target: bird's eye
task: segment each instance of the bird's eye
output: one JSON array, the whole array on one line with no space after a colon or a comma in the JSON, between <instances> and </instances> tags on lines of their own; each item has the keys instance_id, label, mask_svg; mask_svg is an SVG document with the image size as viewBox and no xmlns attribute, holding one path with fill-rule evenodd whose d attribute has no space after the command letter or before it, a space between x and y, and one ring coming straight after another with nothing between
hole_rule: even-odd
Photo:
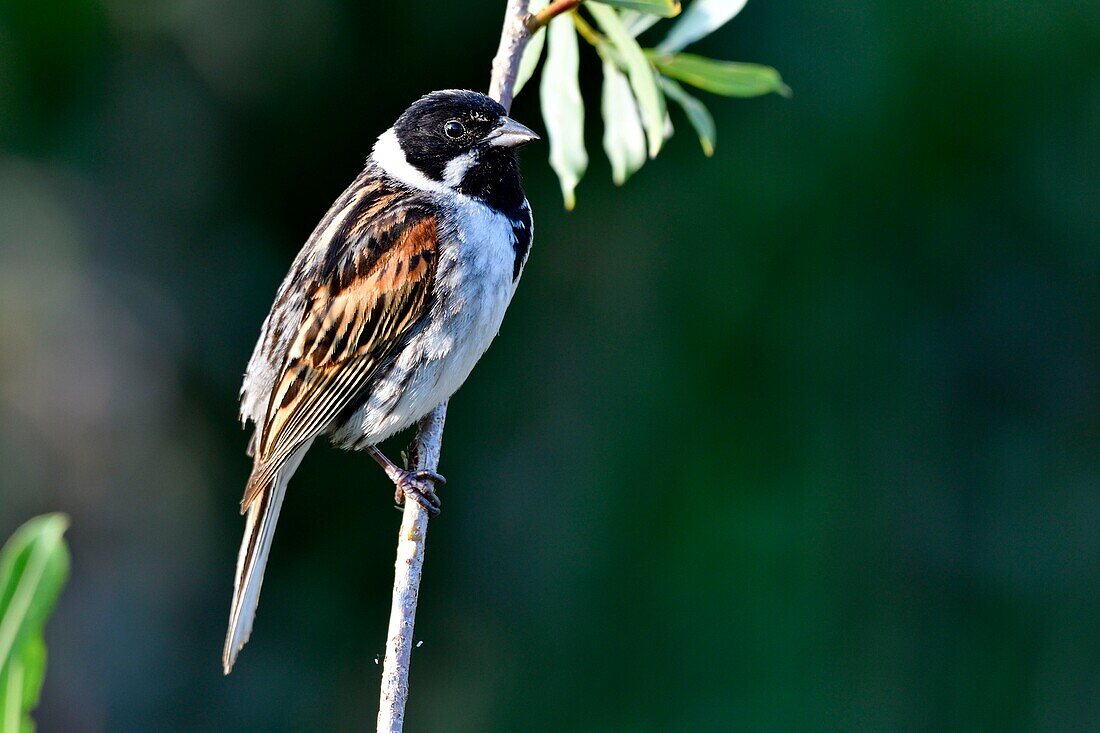
<instances>
[{"instance_id":1,"label":"bird's eye","mask_svg":"<svg viewBox=\"0 0 1100 733\"><path fill-rule=\"evenodd\" d=\"M456 120L451 120L446 122L443 129L446 136L452 139L456 139L465 134L466 130L462 123Z\"/></svg>"}]
</instances>

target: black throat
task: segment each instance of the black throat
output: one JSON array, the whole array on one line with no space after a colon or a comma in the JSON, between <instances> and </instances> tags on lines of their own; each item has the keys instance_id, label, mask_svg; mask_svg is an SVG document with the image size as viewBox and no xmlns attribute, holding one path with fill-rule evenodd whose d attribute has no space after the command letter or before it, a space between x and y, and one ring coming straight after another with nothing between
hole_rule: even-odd
<instances>
[{"instance_id":1,"label":"black throat","mask_svg":"<svg viewBox=\"0 0 1100 733\"><path fill-rule=\"evenodd\" d=\"M484 202L493 209L502 213L511 221L512 245L514 252L513 281L518 279L529 251L532 235L532 219L529 207L525 205L525 196L522 188L517 159L513 150L490 148L481 150L477 163L468 170L457 190L461 193Z\"/></svg>"},{"instance_id":2,"label":"black throat","mask_svg":"<svg viewBox=\"0 0 1100 733\"><path fill-rule=\"evenodd\" d=\"M489 206L514 219L520 216L525 198L522 188L518 163L515 154L512 150L487 146L479 149L477 161L466 173L456 190L461 193L483 201Z\"/></svg>"}]
</instances>

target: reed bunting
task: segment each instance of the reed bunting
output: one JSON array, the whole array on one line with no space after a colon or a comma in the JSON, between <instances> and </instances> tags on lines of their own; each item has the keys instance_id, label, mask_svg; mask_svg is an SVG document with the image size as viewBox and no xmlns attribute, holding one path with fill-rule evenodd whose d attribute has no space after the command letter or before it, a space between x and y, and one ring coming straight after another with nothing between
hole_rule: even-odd
<instances>
[{"instance_id":1,"label":"reed bunting","mask_svg":"<svg viewBox=\"0 0 1100 733\"><path fill-rule=\"evenodd\" d=\"M367 450L396 485L399 502L409 495L436 515L440 505L432 485L443 477L401 468L378 451L378 443L422 418L461 386L497 333L526 262L532 239L532 214L521 185L515 149L539 136L507 116L503 107L483 94L450 89L429 94L413 103L377 141L363 171L331 207L296 258L278 292L248 366L241 392L241 419L255 425L248 449L255 462L240 506L248 518L238 560L223 666L227 675L251 631L266 562L288 482L315 438L326 434L339 447Z\"/></svg>"}]
</instances>

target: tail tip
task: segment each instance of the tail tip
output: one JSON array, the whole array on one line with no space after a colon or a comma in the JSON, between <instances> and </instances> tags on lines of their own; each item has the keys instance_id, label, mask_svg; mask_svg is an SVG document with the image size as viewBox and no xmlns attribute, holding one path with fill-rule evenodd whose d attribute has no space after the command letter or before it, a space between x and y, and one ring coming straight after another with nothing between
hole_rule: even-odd
<instances>
[{"instance_id":1,"label":"tail tip","mask_svg":"<svg viewBox=\"0 0 1100 733\"><path fill-rule=\"evenodd\" d=\"M224 676L228 676L231 672L235 664L241 646L233 648L231 639L229 639L223 652L222 659L222 668Z\"/></svg>"}]
</instances>

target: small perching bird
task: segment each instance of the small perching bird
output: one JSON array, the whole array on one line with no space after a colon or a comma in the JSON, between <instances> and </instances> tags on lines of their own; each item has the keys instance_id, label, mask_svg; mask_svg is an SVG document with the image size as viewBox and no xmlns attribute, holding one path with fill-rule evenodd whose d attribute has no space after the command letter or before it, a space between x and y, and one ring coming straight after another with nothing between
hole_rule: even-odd
<instances>
[{"instance_id":1,"label":"small perching bird","mask_svg":"<svg viewBox=\"0 0 1100 733\"><path fill-rule=\"evenodd\" d=\"M339 447L368 450L395 484L398 501L410 496L434 515L440 508L432 483L444 480L438 474L405 470L386 458L376 445L422 418L461 386L498 331L525 264L532 239L532 214L522 189L515 149L539 136L507 116L502 106L483 94L458 89L430 93L413 103L376 142L363 171L331 207L294 261L276 297L250 361L241 392L241 419L256 426L248 447L254 463L241 505L248 518L238 560L223 666L227 675L250 634L272 537L289 480L315 438L326 434Z\"/></svg>"}]
</instances>

